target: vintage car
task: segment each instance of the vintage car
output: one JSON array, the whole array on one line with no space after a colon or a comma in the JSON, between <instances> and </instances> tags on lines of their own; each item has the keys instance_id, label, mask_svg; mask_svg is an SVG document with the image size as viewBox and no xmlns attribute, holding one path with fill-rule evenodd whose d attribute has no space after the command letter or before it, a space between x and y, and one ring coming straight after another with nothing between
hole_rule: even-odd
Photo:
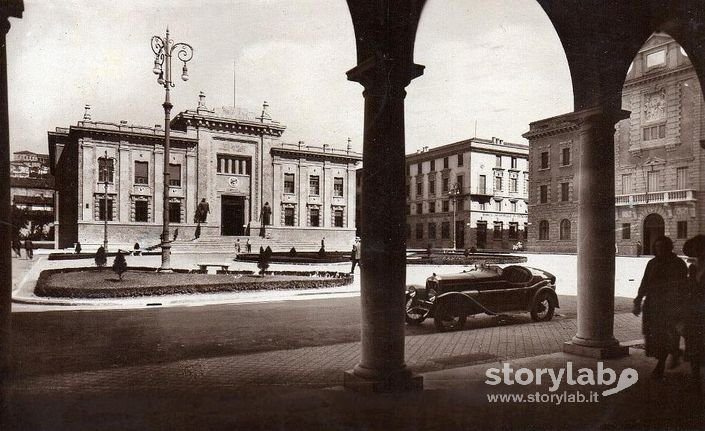
<instances>
[{"instance_id":1,"label":"vintage car","mask_svg":"<svg viewBox=\"0 0 705 431\"><path fill-rule=\"evenodd\" d=\"M408 286L406 294L406 323L412 325L418 325L429 317L433 317L436 328L440 331L458 330L464 326L467 316L484 313L491 315L512 311L528 311L534 321L549 321L553 316L555 308L559 308L558 299L555 290L555 276L543 270L516 265L511 265L504 268L494 265L477 265L473 268L456 274L438 275L434 274L426 280L426 287Z\"/></svg>"}]
</instances>

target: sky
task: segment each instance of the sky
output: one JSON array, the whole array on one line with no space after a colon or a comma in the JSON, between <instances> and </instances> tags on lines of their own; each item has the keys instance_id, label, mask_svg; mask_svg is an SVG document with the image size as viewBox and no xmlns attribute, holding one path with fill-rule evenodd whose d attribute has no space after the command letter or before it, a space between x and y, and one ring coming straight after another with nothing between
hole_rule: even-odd
<instances>
[{"instance_id":1,"label":"sky","mask_svg":"<svg viewBox=\"0 0 705 431\"><path fill-rule=\"evenodd\" d=\"M345 72L355 66L356 56L352 23L345 0L178 0L145 2L141 0L26 0L23 20L12 19L7 42L11 149L47 153L47 131L76 124L83 117L84 105L89 104L93 121L120 122L150 126L163 123L164 90L152 72L154 58L149 41L153 35L163 36L168 25L173 41L190 43L195 55L188 64L190 79L186 83L177 78L172 94L173 114L196 107L200 90L205 93L207 107L233 106L259 113L265 100L272 118L285 125L284 142L304 141L309 145L345 148L349 137L354 150L362 150L363 107L362 86L346 79ZM572 90L567 62L554 28L534 0L428 0L420 21L415 48L415 62L425 66L425 73L406 88L406 152L412 153L424 146L434 147L473 137L496 137L512 142L527 142L522 137L530 122L572 111ZM174 73L180 75L181 63L173 59Z\"/></svg>"}]
</instances>

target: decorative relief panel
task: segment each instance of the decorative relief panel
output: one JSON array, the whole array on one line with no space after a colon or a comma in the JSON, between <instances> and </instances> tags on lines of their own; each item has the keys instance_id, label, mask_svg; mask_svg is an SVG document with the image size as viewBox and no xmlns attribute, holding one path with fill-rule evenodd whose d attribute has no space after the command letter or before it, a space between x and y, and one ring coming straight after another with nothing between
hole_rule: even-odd
<instances>
[{"instance_id":1,"label":"decorative relief panel","mask_svg":"<svg viewBox=\"0 0 705 431\"><path fill-rule=\"evenodd\" d=\"M661 89L661 90L645 95L644 108L644 121L656 121L664 119L666 114L666 103L665 99L666 95L665 89Z\"/></svg>"}]
</instances>

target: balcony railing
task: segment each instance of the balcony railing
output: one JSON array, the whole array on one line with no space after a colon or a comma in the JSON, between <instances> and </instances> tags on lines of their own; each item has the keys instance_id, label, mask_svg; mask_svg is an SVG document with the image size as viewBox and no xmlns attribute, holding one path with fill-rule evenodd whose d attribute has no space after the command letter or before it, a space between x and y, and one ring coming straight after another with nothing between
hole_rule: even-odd
<instances>
[{"instance_id":1,"label":"balcony railing","mask_svg":"<svg viewBox=\"0 0 705 431\"><path fill-rule=\"evenodd\" d=\"M671 203L696 201L694 190L690 189L685 190L678 190L651 192L645 193L624 194L615 196L615 206L626 206L641 205L658 203L666 204Z\"/></svg>"}]
</instances>

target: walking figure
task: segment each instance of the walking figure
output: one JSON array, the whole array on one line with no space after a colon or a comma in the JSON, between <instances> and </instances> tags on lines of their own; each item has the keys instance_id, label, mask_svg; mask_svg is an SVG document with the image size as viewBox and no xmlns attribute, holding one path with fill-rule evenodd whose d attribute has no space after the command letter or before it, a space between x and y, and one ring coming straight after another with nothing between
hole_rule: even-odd
<instances>
[{"instance_id":1,"label":"walking figure","mask_svg":"<svg viewBox=\"0 0 705 431\"><path fill-rule=\"evenodd\" d=\"M246 242L246 249L247 253L250 253L252 248L251 240L248 238Z\"/></svg>"},{"instance_id":2,"label":"walking figure","mask_svg":"<svg viewBox=\"0 0 705 431\"><path fill-rule=\"evenodd\" d=\"M15 237L12 242L12 248L19 259L20 257L21 259L21 244L19 238Z\"/></svg>"},{"instance_id":3,"label":"walking figure","mask_svg":"<svg viewBox=\"0 0 705 431\"><path fill-rule=\"evenodd\" d=\"M26 254L29 259L33 259L33 244L31 240L32 239L27 238L25 241L25 246Z\"/></svg>"},{"instance_id":4,"label":"walking figure","mask_svg":"<svg viewBox=\"0 0 705 431\"><path fill-rule=\"evenodd\" d=\"M236 253L239 254L241 250L240 239L238 239L240 238L236 239L236 243L235 247L236 249Z\"/></svg>"},{"instance_id":5,"label":"walking figure","mask_svg":"<svg viewBox=\"0 0 705 431\"><path fill-rule=\"evenodd\" d=\"M351 258L352 264L350 273L353 274L355 269L356 265L359 265L359 263L361 256L361 249L360 238L356 236L352 249Z\"/></svg>"},{"instance_id":6,"label":"walking figure","mask_svg":"<svg viewBox=\"0 0 705 431\"><path fill-rule=\"evenodd\" d=\"M684 320L683 335L685 342L685 358L690 361L692 377L697 390L701 390L702 384L700 370L705 358L705 235L698 235L685 242L683 252L688 256L696 258L695 262L690 268L688 286L683 302L683 316Z\"/></svg>"}]
</instances>

